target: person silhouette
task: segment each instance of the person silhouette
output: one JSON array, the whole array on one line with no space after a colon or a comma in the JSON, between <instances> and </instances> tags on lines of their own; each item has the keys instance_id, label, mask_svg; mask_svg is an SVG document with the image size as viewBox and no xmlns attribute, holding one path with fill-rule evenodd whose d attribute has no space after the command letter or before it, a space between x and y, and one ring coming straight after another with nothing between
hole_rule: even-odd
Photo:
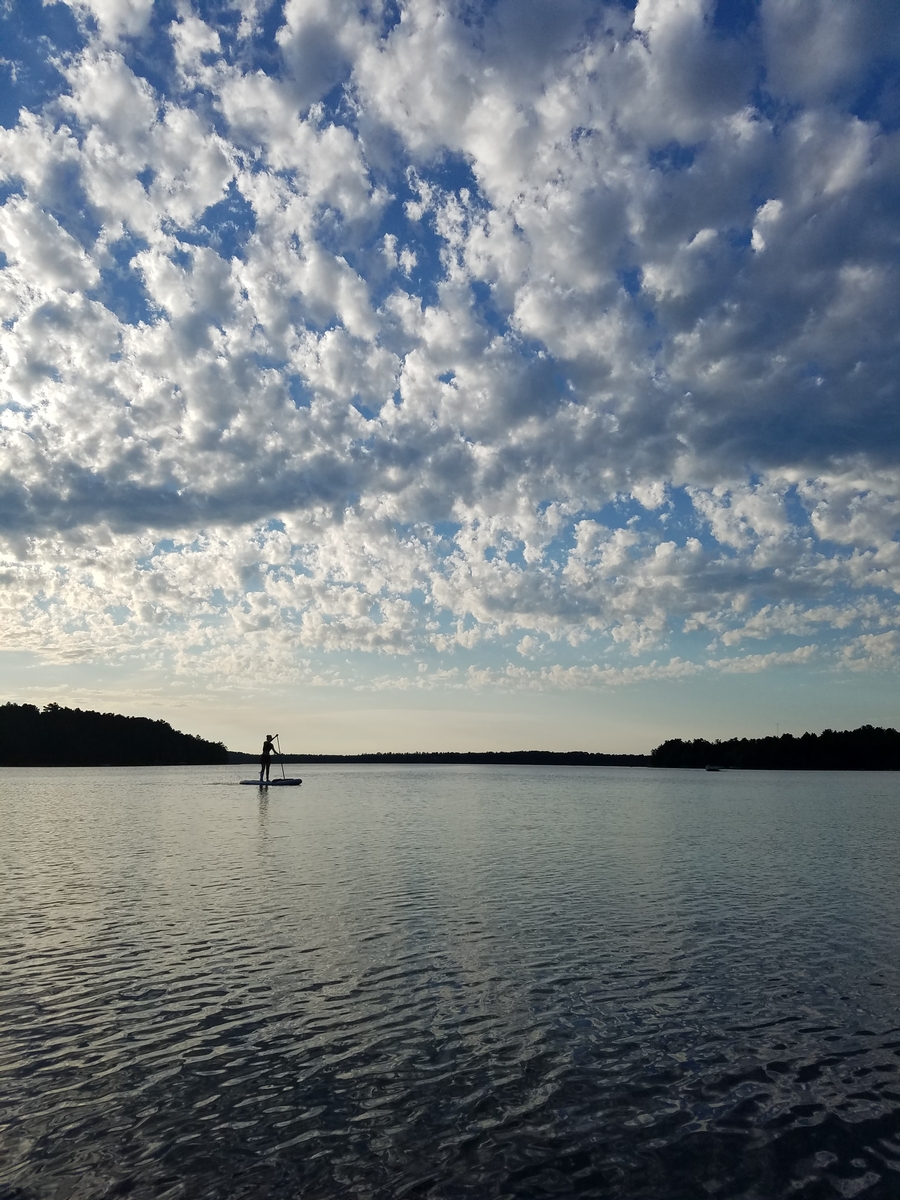
<instances>
[{"instance_id":1,"label":"person silhouette","mask_svg":"<svg viewBox=\"0 0 900 1200\"><path fill-rule=\"evenodd\" d=\"M271 755L275 752L274 739L277 735L267 734L262 747L260 770L260 784L269 783L269 776L271 760Z\"/></svg>"}]
</instances>

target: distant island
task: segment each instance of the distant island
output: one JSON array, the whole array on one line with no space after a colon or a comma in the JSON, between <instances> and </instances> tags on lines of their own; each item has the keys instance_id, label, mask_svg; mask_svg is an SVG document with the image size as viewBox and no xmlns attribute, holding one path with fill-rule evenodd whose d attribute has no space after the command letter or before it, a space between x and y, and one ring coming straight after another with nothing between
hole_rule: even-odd
<instances>
[{"instance_id":1,"label":"distant island","mask_svg":"<svg viewBox=\"0 0 900 1200\"><path fill-rule=\"evenodd\" d=\"M635 754L612 754L576 751L564 752L523 750L502 752L375 752L352 755L322 754L286 754L275 760L287 763L324 763L413 764L534 765L651 766L651 756ZM259 762L259 754L228 751L228 761L234 763Z\"/></svg>"},{"instance_id":2,"label":"distant island","mask_svg":"<svg viewBox=\"0 0 900 1200\"><path fill-rule=\"evenodd\" d=\"M0 706L0 766L38 767L71 766L211 765L227 763L227 752L224 745L177 731L164 721L68 708L51 703L41 710L34 705L7 703Z\"/></svg>"},{"instance_id":3,"label":"distant island","mask_svg":"<svg viewBox=\"0 0 900 1200\"><path fill-rule=\"evenodd\" d=\"M865 725L853 731L835 731L827 729L821 734L805 733L799 737L787 734L756 739L738 738L722 741L671 739L655 748L651 754L652 765L658 767L767 769L784 770L900 770L900 733L894 729Z\"/></svg>"},{"instance_id":4,"label":"distant island","mask_svg":"<svg viewBox=\"0 0 900 1200\"><path fill-rule=\"evenodd\" d=\"M806 733L799 737L788 734L758 739L736 738L724 741L670 739L657 747L649 755L525 750L504 752L376 752L352 755L322 754L288 754L281 760L287 763L450 764L496 765L554 765L703 768L710 767L752 769L802 770L900 770L900 733L893 729L882 729L867 725L852 731L825 730L821 735ZM258 755L228 751L228 761L234 763L258 762Z\"/></svg>"}]
</instances>

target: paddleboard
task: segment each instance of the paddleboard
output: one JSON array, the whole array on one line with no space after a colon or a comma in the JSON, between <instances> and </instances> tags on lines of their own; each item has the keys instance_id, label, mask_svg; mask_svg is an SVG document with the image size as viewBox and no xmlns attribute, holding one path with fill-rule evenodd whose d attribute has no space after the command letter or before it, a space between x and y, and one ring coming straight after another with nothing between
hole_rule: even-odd
<instances>
[{"instance_id":1,"label":"paddleboard","mask_svg":"<svg viewBox=\"0 0 900 1200\"><path fill-rule=\"evenodd\" d=\"M265 787L272 786L298 786L302 783L302 779L298 778L280 778L267 781L261 781L257 779L244 780L240 781L242 785L249 786Z\"/></svg>"}]
</instances>

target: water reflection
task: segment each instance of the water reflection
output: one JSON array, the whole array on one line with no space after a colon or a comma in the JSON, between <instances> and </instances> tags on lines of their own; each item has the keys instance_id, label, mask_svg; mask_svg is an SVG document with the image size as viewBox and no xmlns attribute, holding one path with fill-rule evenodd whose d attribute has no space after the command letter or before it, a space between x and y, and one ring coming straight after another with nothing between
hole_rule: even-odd
<instances>
[{"instance_id":1,"label":"water reflection","mask_svg":"<svg viewBox=\"0 0 900 1200\"><path fill-rule=\"evenodd\" d=\"M269 796L268 789L259 788L258 811L258 831L261 842L266 842L268 834Z\"/></svg>"},{"instance_id":2,"label":"water reflection","mask_svg":"<svg viewBox=\"0 0 900 1200\"><path fill-rule=\"evenodd\" d=\"M3 773L0 857L5 938L0 953L1 1181L9 1196L542 1196L551 1194L637 1197L899 1195L900 1143L898 924L894 879L900 829L897 780L890 776L790 776L535 768L311 769L301 789L273 793L235 786L239 773L199 770Z\"/></svg>"}]
</instances>

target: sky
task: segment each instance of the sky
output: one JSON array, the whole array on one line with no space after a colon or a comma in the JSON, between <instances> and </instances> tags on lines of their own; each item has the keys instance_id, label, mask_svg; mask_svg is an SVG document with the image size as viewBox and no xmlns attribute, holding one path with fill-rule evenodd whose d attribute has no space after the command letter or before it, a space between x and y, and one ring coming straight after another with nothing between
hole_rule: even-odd
<instances>
[{"instance_id":1,"label":"sky","mask_svg":"<svg viewBox=\"0 0 900 1200\"><path fill-rule=\"evenodd\" d=\"M0 699L145 714L246 751L277 729L286 751L545 748L644 752L668 737L729 737L900 723L900 405L900 7L880 0L369 0L4 0L0 17Z\"/></svg>"}]
</instances>

